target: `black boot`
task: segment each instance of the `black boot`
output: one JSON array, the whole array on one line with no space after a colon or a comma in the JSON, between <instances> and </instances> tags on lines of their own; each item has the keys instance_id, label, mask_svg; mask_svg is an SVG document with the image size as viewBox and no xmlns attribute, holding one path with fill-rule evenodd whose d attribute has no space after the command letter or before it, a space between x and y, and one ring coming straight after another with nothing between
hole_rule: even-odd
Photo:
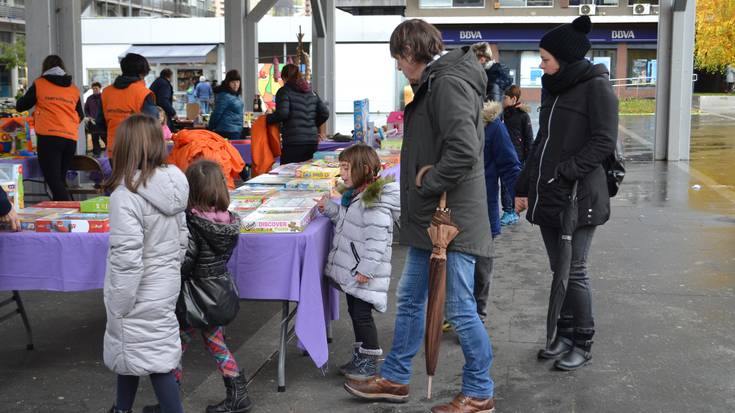
<instances>
[{"instance_id":1,"label":"black boot","mask_svg":"<svg viewBox=\"0 0 735 413\"><path fill-rule=\"evenodd\" d=\"M350 380L355 380L362 381L367 380L377 375L378 360L382 353L382 349L366 349L360 348L354 365L345 370L345 377Z\"/></svg>"},{"instance_id":2,"label":"black boot","mask_svg":"<svg viewBox=\"0 0 735 413\"><path fill-rule=\"evenodd\" d=\"M592 338L595 331L594 329L590 329L574 328L573 348L560 359L555 362L554 367L560 370L569 371L575 370L587 364L591 359L591 346L593 343Z\"/></svg>"},{"instance_id":3,"label":"black boot","mask_svg":"<svg viewBox=\"0 0 735 413\"><path fill-rule=\"evenodd\" d=\"M363 342L356 342L354 343L353 344L353 351L350 360L344 364L338 367L338 370L341 375L345 375L346 371L356 364L358 353L358 351L362 343Z\"/></svg>"},{"instance_id":4,"label":"black boot","mask_svg":"<svg viewBox=\"0 0 735 413\"><path fill-rule=\"evenodd\" d=\"M118 409L113 405L111 409L110 408L109 413L132 413L132 410L122 410Z\"/></svg>"},{"instance_id":5,"label":"black boot","mask_svg":"<svg viewBox=\"0 0 735 413\"><path fill-rule=\"evenodd\" d=\"M546 359L544 360L558 359L573 348L573 317L562 316L557 323L557 333L555 338L549 348L540 349L538 352L538 359Z\"/></svg>"},{"instance_id":6,"label":"black boot","mask_svg":"<svg viewBox=\"0 0 735 413\"><path fill-rule=\"evenodd\" d=\"M252 407L252 403L248 396L246 378L242 371L238 377L223 377L226 390L226 399L216 405L207 406L206 413L241 413L249 411Z\"/></svg>"}]
</instances>

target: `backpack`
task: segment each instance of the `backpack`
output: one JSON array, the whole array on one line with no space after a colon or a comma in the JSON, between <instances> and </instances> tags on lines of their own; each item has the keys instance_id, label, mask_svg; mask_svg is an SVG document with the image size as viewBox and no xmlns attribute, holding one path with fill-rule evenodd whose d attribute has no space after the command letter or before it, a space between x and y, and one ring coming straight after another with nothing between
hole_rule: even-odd
<instances>
[{"instance_id":1,"label":"backpack","mask_svg":"<svg viewBox=\"0 0 735 413\"><path fill-rule=\"evenodd\" d=\"M605 172L609 197L615 197L619 190L619 188L625 176L625 169L624 160L622 155L622 151L620 147L620 142L618 142L615 149L602 163Z\"/></svg>"}]
</instances>

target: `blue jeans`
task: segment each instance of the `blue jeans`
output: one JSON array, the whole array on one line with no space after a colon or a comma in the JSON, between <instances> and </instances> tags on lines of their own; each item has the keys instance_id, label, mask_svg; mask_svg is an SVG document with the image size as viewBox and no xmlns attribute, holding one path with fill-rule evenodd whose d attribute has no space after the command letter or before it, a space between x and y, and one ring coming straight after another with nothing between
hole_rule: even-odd
<instances>
[{"instance_id":1,"label":"blue jeans","mask_svg":"<svg viewBox=\"0 0 735 413\"><path fill-rule=\"evenodd\" d=\"M489 372L493 357L489 336L477 313L477 308L474 296L474 283L475 257L457 252L447 252L447 285L445 311L445 316L458 335L466 363L463 368L462 393L473 398L487 399L493 396L494 385ZM428 283L431 252L411 247L408 251L403 273L397 290L397 312L392 347L381 369L381 376L389 381L401 384L408 384L411 376L412 359L419 349L424 339L425 323L425 315L428 293Z\"/></svg>"},{"instance_id":2,"label":"blue jeans","mask_svg":"<svg viewBox=\"0 0 735 413\"><path fill-rule=\"evenodd\" d=\"M209 109L209 100L207 99L200 99L199 101L201 113L208 114L210 110Z\"/></svg>"}]
</instances>

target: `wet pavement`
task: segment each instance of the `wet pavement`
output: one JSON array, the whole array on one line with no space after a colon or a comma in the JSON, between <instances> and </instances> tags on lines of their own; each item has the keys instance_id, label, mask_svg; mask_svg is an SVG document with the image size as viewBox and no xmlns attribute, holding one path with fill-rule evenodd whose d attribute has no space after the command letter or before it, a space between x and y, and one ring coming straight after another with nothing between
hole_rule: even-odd
<instances>
[{"instance_id":1,"label":"wet pavement","mask_svg":"<svg viewBox=\"0 0 735 413\"><path fill-rule=\"evenodd\" d=\"M496 241L496 261L488 325L495 356L492 372L496 385L497 412L727 412L735 410L735 284L735 203L732 170L735 141L735 114L697 115L693 120L692 162L651 162L653 116L621 117L621 135L625 141L628 173L620 193L613 201L611 221L596 232L589 259L597 331L591 365L573 373L554 372L549 362L537 362L535 354L543 343L550 271L538 228L524 222L505 230ZM0 324L0 412L103 412L114 398L114 377L101 363L101 344L105 320L100 291L81 293L23 293L34 325L37 350L26 352L19 318ZM433 399L427 401L423 350L415 358L410 401L403 405L362 403L343 391L336 367L347 359L353 339L348 319L335 322L328 367L321 371L291 343L287 351L287 392L276 393L276 360L264 363L276 348L277 303L245 302L237 319L228 329L228 337L239 361L253 377L249 388L258 412L426 412L433 403L450 399L459 388L463 358L454 334L444 334ZM186 412L199 412L225 394L211 360L199 345L185 356L184 392ZM388 313L375 315L384 349L390 349L396 298L391 293ZM154 399L148 382L143 380L135 411ZM397 246L393 258L395 287L406 252ZM343 299L342 316L348 314Z\"/></svg>"}]
</instances>

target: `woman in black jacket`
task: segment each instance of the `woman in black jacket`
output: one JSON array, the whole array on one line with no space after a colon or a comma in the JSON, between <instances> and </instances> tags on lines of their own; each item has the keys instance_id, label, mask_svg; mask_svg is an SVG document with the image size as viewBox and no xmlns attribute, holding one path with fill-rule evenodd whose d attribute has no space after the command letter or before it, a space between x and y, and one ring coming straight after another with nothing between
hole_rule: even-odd
<instances>
[{"instance_id":1,"label":"woman in black jacket","mask_svg":"<svg viewBox=\"0 0 735 413\"><path fill-rule=\"evenodd\" d=\"M591 28L591 20L586 16L582 16L545 34L540 43L541 67L544 71L542 86L548 93L541 107L539 132L517 184L516 211L528 209L527 218L530 222L539 225L553 272L558 252L561 212L568 203L574 182L578 181L579 220L572 239L572 258L568 288L557 326L558 334L550 348L541 350L538 355L541 359L557 359L555 367L562 370L573 370L583 366L591 359L590 353L594 328L589 280L587 273L587 257L595 228L609 220L610 204L602 161L615 150L618 124L618 102L609 81L609 74L604 65L594 65L584 58L591 45L587 37Z\"/></svg>"},{"instance_id":2,"label":"woman in black jacket","mask_svg":"<svg viewBox=\"0 0 735 413\"><path fill-rule=\"evenodd\" d=\"M305 161L313 158L314 153L317 149L319 140L318 128L329 119L329 111L323 101L313 92L309 83L304 79L297 66L292 64L286 64L280 73L286 84L278 90L275 97L276 107L275 112L267 116L267 123L281 123L282 147L281 164L285 164Z\"/></svg>"}]
</instances>

